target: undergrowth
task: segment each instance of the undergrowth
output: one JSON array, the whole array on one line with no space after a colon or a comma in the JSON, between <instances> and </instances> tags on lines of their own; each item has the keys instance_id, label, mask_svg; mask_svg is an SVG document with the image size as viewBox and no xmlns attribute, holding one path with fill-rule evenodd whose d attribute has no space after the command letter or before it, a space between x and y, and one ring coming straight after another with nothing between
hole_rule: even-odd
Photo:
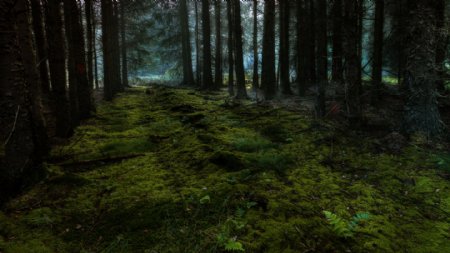
<instances>
[{"instance_id":1,"label":"undergrowth","mask_svg":"<svg viewBox=\"0 0 450 253\"><path fill-rule=\"evenodd\" d=\"M0 252L11 253L46 252L243 252L450 252L450 184L446 178L449 161L447 153L431 154L417 146L410 146L395 154L383 153L376 149L377 140L365 134L348 131L331 122L319 121L286 110L261 107L247 101L235 107L224 105L225 95L221 93L202 94L191 90L153 87L154 93L147 96L141 88L130 89L112 102L101 104L95 117L78 128L75 135L66 145L54 147L48 167L49 177L6 205L0 213Z\"/></svg>"}]
</instances>

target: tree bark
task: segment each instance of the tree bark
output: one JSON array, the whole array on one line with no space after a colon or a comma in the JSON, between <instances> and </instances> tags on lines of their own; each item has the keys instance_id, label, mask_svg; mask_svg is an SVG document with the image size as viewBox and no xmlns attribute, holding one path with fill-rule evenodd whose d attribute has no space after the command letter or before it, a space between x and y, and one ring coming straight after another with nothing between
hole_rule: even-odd
<instances>
[{"instance_id":1,"label":"tree bark","mask_svg":"<svg viewBox=\"0 0 450 253\"><path fill-rule=\"evenodd\" d=\"M234 56L233 49L234 45L233 32L234 27L233 22L233 15L232 4L231 0L227 2L227 8L228 30L228 81L228 92L230 96L234 96L235 95L234 90Z\"/></svg>"},{"instance_id":2,"label":"tree bark","mask_svg":"<svg viewBox=\"0 0 450 253\"><path fill-rule=\"evenodd\" d=\"M306 14L305 5L305 0L297 1L297 79L299 96L304 96L306 92L307 80L307 53L308 49L307 32L307 22L305 14Z\"/></svg>"},{"instance_id":3,"label":"tree bark","mask_svg":"<svg viewBox=\"0 0 450 253\"><path fill-rule=\"evenodd\" d=\"M67 96L66 79L65 49L63 33L63 27L60 2L54 1L48 1L45 8L46 22L46 32L48 45L51 50L48 51L50 75L52 88L51 92L52 104L52 111L55 117L55 127L56 131L55 133L57 137L68 137L73 133L73 129L71 125L70 116L69 104Z\"/></svg>"},{"instance_id":4,"label":"tree bark","mask_svg":"<svg viewBox=\"0 0 450 253\"><path fill-rule=\"evenodd\" d=\"M121 62L120 31L120 21L119 23L120 17L119 9L118 4L119 6L118 0L113 0L113 24L111 28L112 28L112 42L113 59L114 73L113 71L115 83L114 81L114 85L116 93L124 91L124 86L122 82Z\"/></svg>"},{"instance_id":5,"label":"tree bark","mask_svg":"<svg viewBox=\"0 0 450 253\"><path fill-rule=\"evenodd\" d=\"M374 35L373 53L372 78L373 98L373 102L377 103L380 97L380 92L382 88L382 72L383 52L383 48L384 34L383 30L384 24L384 8L385 0L376 0L375 4L376 4L375 14Z\"/></svg>"},{"instance_id":6,"label":"tree bark","mask_svg":"<svg viewBox=\"0 0 450 253\"><path fill-rule=\"evenodd\" d=\"M435 87L437 76L435 67L436 51L436 19L433 0L417 0L408 2L409 18L409 25L406 30L408 43L405 46L406 52L408 56L406 61L404 82L405 94L405 105L404 109L405 113L404 122L405 129L407 133L412 134L418 133L423 134L430 138L434 138L440 135L444 131L444 126L441 120L436 96L437 92Z\"/></svg>"},{"instance_id":7,"label":"tree bark","mask_svg":"<svg viewBox=\"0 0 450 253\"><path fill-rule=\"evenodd\" d=\"M215 0L215 23L216 31L215 60L215 88L220 90L221 86L222 88L223 82L222 53L222 44L221 23L221 0Z\"/></svg>"},{"instance_id":8,"label":"tree bark","mask_svg":"<svg viewBox=\"0 0 450 253\"><path fill-rule=\"evenodd\" d=\"M308 69L307 74L308 85L313 85L316 81L316 26L315 9L314 0L306 0L307 4L307 11L306 15L307 21L307 36L306 41L308 42L307 59L307 65Z\"/></svg>"},{"instance_id":9,"label":"tree bark","mask_svg":"<svg viewBox=\"0 0 450 253\"><path fill-rule=\"evenodd\" d=\"M327 55L328 48L327 9L327 0L317 0L318 6L317 7L318 12L317 51L317 87L316 108L316 112L317 116L321 117L325 116L326 112L325 103L325 88L328 83L328 53Z\"/></svg>"},{"instance_id":10,"label":"tree bark","mask_svg":"<svg viewBox=\"0 0 450 253\"><path fill-rule=\"evenodd\" d=\"M209 0L202 0L202 18L203 46L203 64L202 71L203 69L202 82L202 88L208 90L212 89L213 82L212 78L211 55L211 38L210 15L210 7Z\"/></svg>"},{"instance_id":11,"label":"tree bark","mask_svg":"<svg viewBox=\"0 0 450 253\"><path fill-rule=\"evenodd\" d=\"M276 85L275 62L275 0L265 0L264 13L264 26L263 43L262 66L261 85L264 92L265 99L269 100L274 98L276 94Z\"/></svg>"},{"instance_id":12,"label":"tree bark","mask_svg":"<svg viewBox=\"0 0 450 253\"><path fill-rule=\"evenodd\" d=\"M198 6L198 2L196 1L194 1L195 11L195 34L196 54L196 82L197 86L201 86L201 72L200 53L200 48L199 29L199 21Z\"/></svg>"},{"instance_id":13,"label":"tree bark","mask_svg":"<svg viewBox=\"0 0 450 253\"><path fill-rule=\"evenodd\" d=\"M259 63L258 46L258 27L257 12L258 2L257 0L253 0L253 89L255 90L259 88L259 78L258 67Z\"/></svg>"},{"instance_id":14,"label":"tree bark","mask_svg":"<svg viewBox=\"0 0 450 253\"><path fill-rule=\"evenodd\" d=\"M88 79L92 87L93 85L94 87L94 79L93 58L93 49L94 43L92 19L92 0L85 0L85 6L86 26L86 30L87 52L87 69Z\"/></svg>"},{"instance_id":15,"label":"tree bark","mask_svg":"<svg viewBox=\"0 0 450 253\"><path fill-rule=\"evenodd\" d=\"M99 84L98 69L97 50L97 43L96 32L97 26L96 13L94 5L92 5L92 12L91 10L92 16L92 26L93 34L92 32L93 42L93 49L94 67L94 71L95 89L98 90L99 88Z\"/></svg>"},{"instance_id":16,"label":"tree bark","mask_svg":"<svg viewBox=\"0 0 450 253\"><path fill-rule=\"evenodd\" d=\"M194 80L192 66L191 46L190 39L188 11L186 0L180 0L179 5L179 11L181 28L182 40L182 47L183 69L183 78L182 85L194 85Z\"/></svg>"},{"instance_id":17,"label":"tree bark","mask_svg":"<svg viewBox=\"0 0 450 253\"><path fill-rule=\"evenodd\" d=\"M104 80L103 78L104 94L104 99L108 101L112 100L115 94L114 86L113 82L115 81L113 72L114 70L114 65L112 38L112 32L111 28L113 21L113 9L112 0L101 0L101 5L102 27L103 60Z\"/></svg>"},{"instance_id":18,"label":"tree bark","mask_svg":"<svg viewBox=\"0 0 450 253\"><path fill-rule=\"evenodd\" d=\"M446 23L446 7L445 0L437 0L435 6L436 6L437 30L436 64L438 77L436 84L437 87L440 92L445 92L445 68L444 63L447 56L447 47L449 40L449 35L448 26Z\"/></svg>"},{"instance_id":19,"label":"tree bark","mask_svg":"<svg viewBox=\"0 0 450 253\"><path fill-rule=\"evenodd\" d=\"M122 79L122 86L125 87L130 87L128 79L128 73L127 52L126 31L125 5L125 1L121 1L120 6L120 17L121 49L121 57L122 63L121 67ZM190 73L190 79L189 77L190 82L193 82L192 63L191 57L190 42L189 38L188 37L189 46L189 50Z\"/></svg>"},{"instance_id":20,"label":"tree bark","mask_svg":"<svg viewBox=\"0 0 450 253\"><path fill-rule=\"evenodd\" d=\"M280 34L279 53L280 75L280 82L283 94L287 95L291 95L292 93L290 85L289 70L290 70L289 61L289 30L290 14L290 10L289 1L279 1L280 16L279 14L280 22Z\"/></svg>"},{"instance_id":21,"label":"tree bark","mask_svg":"<svg viewBox=\"0 0 450 253\"><path fill-rule=\"evenodd\" d=\"M234 29L234 49L236 73L236 82L237 80L236 86L237 90L236 97L240 99L246 99L247 95L245 83L245 75L243 63L243 57L242 34L241 14L240 5L240 0L233 0L233 11L234 23L233 21Z\"/></svg>"},{"instance_id":22,"label":"tree bark","mask_svg":"<svg viewBox=\"0 0 450 253\"><path fill-rule=\"evenodd\" d=\"M333 40L332 48L332 52L333 56L332 61L332 81L339 83L343 83L343 70L342 53L343 49L342 46L343 42L342 41L343 37L342 32L342 0L334 0L333 5L332 13L333 17L333 29L332 42Z\"/></svg>"}]
</instances>

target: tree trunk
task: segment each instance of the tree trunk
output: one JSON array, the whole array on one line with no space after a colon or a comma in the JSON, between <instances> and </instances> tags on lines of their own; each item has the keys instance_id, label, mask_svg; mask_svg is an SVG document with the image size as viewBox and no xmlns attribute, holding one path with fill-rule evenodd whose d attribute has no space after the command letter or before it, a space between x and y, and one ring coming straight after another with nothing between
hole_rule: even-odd
<instances>
[{"instance_id":1,"label":"tree trunk","mask_svg":"<svg viewBox=\"0 0 450 253\"><path fill-rule=\"evenodd\" d=\"M124 1L121 1L120 6L120 22L121 44L121 53L122 59L121 57L122 63L121 67L122 79L122 86L125 87L131 87L129 86L128 77L128 72L127 53L126 32L126 26L125 9L125 5ZM193 82L192 63L191 57L190 42L189 38L188 37L189 47L189 51L190 73L190 79L189 77L190 82Z\"/></svg>"},{"instance_id":2,"label":"tree trunk","mask_svg":"<svg viewBox=\"0 0 450 253\"><path fill-rule=\"evenodd\" d=\"M69 74L72 75L71 81L69 84L73 89L71 95L71 107L75 107L71 110L72 114L73 124L78 125L80 119L85 119L89 117L93 108L91 92L91 86L89 83L86 68L86 58L84 40L84 36L82 27L80 10L76 0L64 0L64 10L66 22L66 31L69 53Z\"/></svg>"},{"instance_id":3,"label":"tree trunk","mask_svg":"<svg viewBox=\"0 0 450 253\"><path fill-rule=\"evenodd\" d=\"M52 106L52 111L55 117L55 132L57 137L67 137L71 135L73 131L70 120L70 115L69 104L67 96L66 81L65 47L64 44L63 27L60 2L55 1L47 1L45 12L46 18L46 32L48 45L51 50L48 50L50 76L52 88L51 92Z\"/></svg>"},{"instance_id":4,"label":"tree trunk","mask_svg":"<svg viewBox=\"0 0 450 253\"><path fill-rule=\"evenodd\" d=\"M227 8L228 30L228 65L229 69L228 84L228 92L230 96L234 96L235 95L234 90L234 58L233 49L234 45L233 32L234 27L233 24L233 15L232 4L231 0L227 2Z\"/></svg>"},{"instance_id":5,"label":"tree trunk","mask_svg":"<svg viewBox=\"0 0 450 253\"><path fill-rule=\"evenodd\" d=\"M112 100L115 93L113 86L114 78L114 63L112 39L112 31L111 27L113 24L113 9L112 0L101 0L101 5L102 27L103 60L104 80L103 78L104 94L104 99L108 101Z\"/></svg>"},{"instance_id":6,"label":"tree trunk","mask_svg":"<svg viewBox=\"0 0 450 253\"><path fill-rule=\"evenodd\" d=\"M87 69L88 79L90 83L91 87L95 86L94 85L94 81L93 58L93 53L94 39L93 35L92 14L92 0L85 0L85 6L86 24L86 28L87 50Z\"/></svg>"},{"instance_id":7,"label":"tree trunk","mask_svg":"<svg viewBox=\"0 0 450 253\"><path fill-rule=\"evenodd\" d=\"M47 46L45 38L43 23L41 0L31 0L31 4L33 24L34 38L35 38L37 63L39 67L39 72L41 80L40 79L42 93L48 95L50 91L50 86L49 71L47 63Z\"/></svg>"},{"instance_id":8,"label":"tree trunk","mask_svg":"<svg viewBox=\"0 0 450 253\"><path fill-rule=\"evenodd\" d=\"M245 83L245 75L243 63L243 56L242 33L241 15L240 4L240 0L233 0L233 11L234 23L233 21L234 29L234 49L236 73L236 79L237 83L236 84L237 90L236 97L240 99L246 99L247 95Z\"/></svg>"},{"instance_id":9,"label":"tree trunk","mask_svg":"<svg viewBox=\"0 0 450 253\"><path fill-rule=\"evenodd\" d=\"M259 88L259 78L258 67L259 63L258 48L258 29L257 10L258 4L257 0L253 0L253 89L255 90Z\"/></svg>"},{"instance_id":10,"label":"tree trunk","mask_svg":"<svg viewBox=\"0 0 450 253\"><path fill-rule=\"evenodd\" d=\"M182 40L182 47L183 69L183 78L182 85L194 85L194 80L192 66L191 46L190 39L188 11L186 0L180 0L179 5L181 30Z\"/></svg>"},{"instance_id":11,"label":"tree trunk","mask_svg":"<svg viewBox=\"0 0 450 253\"><path fill-rule=\"evenodd\" d=\"M199 29L199 21L198 6L198 2L196 1L194 1L195 11L195 34L196 54L196 82L197 86L200 86L201 84L201 73L200 54L200 48Z\"/></svg>"},{"instance_id":12,"label":"tree trunk","mask_svg":"<svg viewBox=\"0 0 450 253\"><path fill-rule=\"evenodd\" d=\"M275 0L265 0L264 13L264 24L263 45L262 62L262 66L261 85L264 92L265 99L273 99L276 94L276 85L275 62Z\"/></svg>"},{"instance_id":13,"label":"tree trunk","mask_svg":"<svg viewBox=\"0 0 450 253\"><path fill-rule=\"evenodd\" d=\"M445 15L446 7L445 0L437 0L436 5L435 3L436 8L437 28L437 34L436 63L438 78L436 83L437 87L440 92L445 92L445 68L444 63L447 56L447 47L449 40L449 34L448 27L446 24L446 13Z\"/></svg>"},{"instance_id":14,"label":"tree trunk","mask_svg":"<svg viewBox=\"0 0 450 253\"><path fill-rule=\"evenodd\" d=\"M305 5L305 0L297 1L297 80L298 86L299 96L304 96L306 92L307 78L307 53L308 49L307 32L307 22L305 14L306 14Z\"/></svg>"},{"instance_id":15,"label":"tree trunk","mask_svg":"<svg viewBox=\"0 0 450 253\"><path fill-rule=\"evenodd\" d=\"M384 34L383 30L384 24L384 0L376 0L375 4L376 4L375 14L374 35L373 54L372 77L373 99L374 103L378 102L380 96L380 92L382 88L382 72L383 50L383 46Z\"/></svg>"},{"instance_id":16,"label":"tree trunk","mask_svg":"<svg viewBox=\"0 0 450 253\"><path fill-rule=\"evenodd\" d=\"M307 23L307 36L306 41L308 42L307 59L308 65L307 63L308 68L307 75L308 85L313 85L316 81L316 41L315 10L314 0L306 0L308 4L307 3L307 8L308 12L306 13Z\"/></svg>"},{"instance_id":17,"label":"tree trunk","mask_svg":"<svg viewBox=\"0 0 450 253\"><path fill-rule=\"evenodd\" d=\"M317 0L318 4L317 8L318 12L318 18L317 51L317 87L316 108L316 112L317 116L321 117L325 116L326 112L325 103L325 88L328 83L328 56L327 51L328 47L327 18L327 0Z\"/></svg>"},{"instance_id":18,"label":"tree trunk","mask_svg":"<svg viewBox=\"0 0 450 253\"><path fill-rule=\"evenodd\" d=\"M342 43L342 38L343 40L342 31L342 0L334 0L333 5L332 13L333 17L333 29L332 42L333 40L332 51L333 56L332 63L332 81L339 83L343 83L343 73L342 50L343 52Z\"/></svg>"},{"instance_id":19,"label":"tree trunk","mask_svg":"<svg viewBox=\"0 0 450 253\"><path fill-rule=\"evenodd\" d=\"M98 90L99 88L98 66L97 53L97 43L96 32L97 26L96 13L94 5L92 5L92 12L91 10L92 16L92 25L93 35L92 33L93 41L93 47L94 67L94 73L95 85L95 89Z\"/></svg>"},{"instance_id":20,"label":"tree trunk","mask_svg":"<svg viewBox=\"0 0 450 253\"><path fill-rule=\"evenodd\" d=\"M114 70L113 75L114 73L114 80L115 93L124 91L124 86L122 82L121 71L121 63L120 30L120 24L119 19L120 21L120 16L118 4L118 0L113 0L113 16L112 35L113 62Z\"/></svg>"},{"instance_id":21,"label":"tree trunk","mask_svg":"<svg viewBox=\"0 0 450 253\"><path fill-rule=\"evenodd\" d=\"M0 4L0 29L3 33L0 39L0 93L7 95L0 100L0 206L13 194L20 190L26 185L35 181L42 177L44 171L40 165L47 150L46 139L39 103L40 81L39 74L36 68L36 61L32 44L32 35L30 29L28 8L26 0L2 0Z\"/></svg>"},{"instance_id":22,"label":"tree trunk","mask_svg":"<svg viewBox=\"0 0 450 253\"><path fill-rule=\"evenodd\" d=\"M280 34L279 53L280 75L280 82L282 89L283 94L287 95L291 95L292 93L290 85L289 70L290 70L289 63L289 30L290 14L290 10L289 1L279 1L280 16L279 14L280 22Z\"/></svg>"},{"instance_id":23,"label":"tree trunk","mask_svg":"<svg viewBox=\"0 0 450 253\"><path fill-rule=\"evenodd\" d=\"M409 12L409 25L407 28L407 37L406 52L408 56L406 61L404 82L405 94L405 110L404 124L406 132L410 134L420 133L424 134L428 137L436 137L440 135L445 128L440 117L436 95L436 89L435 85L437 78L435 67L436 47L436 18L433 4L435 4L434 0L416 0L409 2L408 6Z\"/></svg>"},{"instance_id":24,"label":"tree trunk","mask_svg":"<svg viewBox=\"0 0 450 253\"><path fill-rule=\"evenodd\" d=\"M223 78L222 57L222 49L221 18L221 0L215 0L215 22L216 32L215 59L215 87L216 89L220 89L222 87L223 83Z\"/></svg>"},{"instance_id":25,"label":"tree trunk","mask_svg":"<svg viewBox=\"0 0 450 253\"><path fill-rule=\"evenodd\" d=\"M211 38L210 15L210 7L209 0L202 0L202 17L203 47L203 64L202 71L203 69L202 81L202 88L208 90L212 89L213 80L212 79L211 55Z\"/></svg>"},{"instance_id":26,"label":"tree trunk","mask_svg":"<svg viewBox=\"0 0 450 253\"><path fill-rule=\"evenodd\" d=\"M350 122L355 127L360 126L361 116L360 87L359 82L360 77L359 74L361 63L358 58L358 44L359 40L358 37L359 33L358 28L358 10L359 12L358 2L353 0L344 0L344 16L343 20L344 32L344 55L345 65L344 69L345 79L345 98L346 102L347 116Z\"/></svg>"}]
</instances>

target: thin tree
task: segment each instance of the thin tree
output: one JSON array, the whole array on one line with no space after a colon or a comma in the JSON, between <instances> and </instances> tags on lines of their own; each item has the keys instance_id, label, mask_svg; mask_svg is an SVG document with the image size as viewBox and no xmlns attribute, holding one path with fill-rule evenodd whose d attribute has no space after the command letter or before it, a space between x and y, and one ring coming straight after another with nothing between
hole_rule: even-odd
<instances>
[{"instance_id":1,"label":"thin tree","mask_svg":"<svg viewBox=\"0 0 450 253\"><path fill-rule=\"evenodd\" d=\"M92 15L92 4L93 6L92 0L85 0L85 10L86 26L86 30L87 52L87 69L88 79L92 87L94 86L94 73L93 58L94 38L95 40L92 21L93 20Z\"/></svg>"},{"instance_id":2,"label":"thin tree","mask_svg":"<svg viewBox=\"0 0 450 253\"><path fill-rule=\"evenodd\" d=\"M215 50L215 86L216 90L221 88L223 84L223 80L222 53L222 44L221 23L221 0L215 0L215 20L216 34L215 43L216 41Z\"/></svg>"},{"instance_id":3,"label":"thin tree","mask_svg":"<svg viewBox=\"0 0 450 253\"><path fill-rule=\"evenodd\" d=\"M314 0L305 0L307 4L306 7L307 12L305 12L307 27L306 38L304 39L308 42L307 59L307 68L308 66L307 75L308 85L313 85L316 81L316 28L315 7Z\"/></svg>"},{"instance_id":4,"label":"thin tree","mask_svg":"<svg viewBox=\"0 0 450 253\"><path fill-rule=\"evenodd\" d=\"M199 21L198 6L198 2L196 1L194 1L195 15L195 35L196 55L196 84L199 86L201 86L201 73L200 53L200 48L199 29Z\"/></svg>"},{"instance_id":5,"label":"thin tree","mask_svg":"<svg viewBox=\"0 0 450 253\"><path fill-rule=\"evenodd\" d=\"M228 46L227 44L228 50L228 92L230 96L234 96L235 95L234 90L234 52L233 46L234 47L233 31L234 27L233 22L233 18L232 1L230 0L231 1L227 1L227 8L228 30Z\"/></svg>"},{"instance_id":6,"label":"thin tree","mask_svg":"<svg viewBox=\"0 0 450 253\"><path fill-rule=\"evenodd\" d=\"M272 99L276 94L276 85L275 62L275 0L265 0L264 13L263 51L262 54L262 65L261 86L264 92L265 99Z\"/></svg>"},{"instance_id":7,"label":"thin tree","mask_svg":"<svg viewBox=\"0 0 450 253\"><path fill-rule=\"evenodd\" d=\"M327 16L327 0L317 0L318 19L317 26L317 87L316 108L316 112L317 116L322 117L326 115L325 106L325 88L328 83L328 56L327 51L328 51Z\"/></svg>"},{"instance_id":8,"label":"thin tree","mask_svg":"<svg viewBox=\"0 0 450 253\"><path fill-rule=\"evenodd\" d=\"M307 30L306 9L305 11L306 5L305 0L298 0L297 3L297 76L298 88L299 96L304 96L306 92L307 78L307 64L308 66L307 57L308 46L307 35Z\"/></svg>"},{"instance_id":9,"label":"thin tree","mask_svg":"<svg viewBox=\"0 0 450 253\"><path fill-rule=\"evenodd\" d=\"M127 51L126 30L126 26L125 5L125 1L122 0L120 3L120 35L121 41L120 45L121 49L121 58L122 62L121 67L122 86L125 87L130 87L128 79L128 66ZM191 72L192 80L193 82L192 66L192 62L190 59L191 65ZM189 56L191 53L189 49L189 51Z\"/></svg>"},{"instance_id":10,"label":"thin tree","mask_svg":"<svg viewBox=\"0 0 450 253\"><path fill-rule=\"evenodd\" d=\"M113 54L112 36L112 32L111 28L113 21L113 9L112 0L101 0L101 6L102 28L103 60L104 80L103 78L104 94L104 99L108 101L112 100L115 93L113 86L114 78L114 73L113 75L114 68L113 63L114 59Z\"/></svg>"},{"instance_id":11,"label":"thin tree","mask_svg":"<svg viewBox=\"0 0 450 253\"><path fill-rule=\"evenodd\" d=\"M203 64L202 71L203 69L202 82L202 88L208 90L212 89L213 81L212 77L211 56L211 38L210 15L210 7L209 0L202 0L202 25L203 39L202 43L203 47Z\"/></svg>"},{"instance_id":12,"label":"thin tree","mask_svg":"<svg viewBox=\"0 0 450 253\"><path fill-rule=\"evenodd\" d=\"M283 94L288 95L292 94L289 75L290 70L289 59L289 30L290 14L290 10L289 1L280 1L279 4L280 16L279 14L280 24L280 34L279 53L280 75L280 82Z\"/></svg>"},{"instance_id":13,"label":"thin tree","mask_svg":"<svg viewBox=\"0 0 450 253\"><path fill-rule=\"evenodd\" d=\"M437 0L436 5L435 3L436 9L436 17L437 21L436 25L437 29L437 43L436 60L436 64L438 76L438 79L436 84L440 92L445 92L445 81L444 83L445 75L445 69L444 62L448 55L447 48L449 41L449 29L446 23L446 5L445 0Z\"/></svg>"},{"instance_id":14,"label":"thin tree","mask_svg":"<svg viewBox=\"0 0 450 253\"><path fill-rule=\"evenodd\" d=\"M95 89L98 90L99 88L99 84L98 69L97 50L97 40L96 36L97 22L96 13L94 4L92 4L92 11L91 9L92 17L92 33L93 42L92 40L93 45L93 49L94 65L94 71Z\"/></svg>"},{"instance_id":15,"label":"thin tree","mask_svg":"<svg viewBox=\"0 0 450 253\"><path fill-rule=\"evenodd\" d=\"M343 82L343 59L342 57L343 47L342 20L342 12L343 14L342 5L342 0L334 0L332 8L332 21L333 19L332 26L332 81L339 83Z\"/></svg>"},{"instance_id":16,"label":"thin tree","mask_svg":"<svg viewBox=\"0 0 450 253\"><path fill-rule=\"evenodd\" d=\"M182 47L183 69L183 78L182 85L194 85L194 80L192 66L192 62L190 36L189 27L188 10L186 0L179 0L179 11L181 28L182 42Z\"/></svg>"},{"instance_id":17,"label":"thin tree","mask_svg":"<svg viewBox=\"0 0 450 253\"><path fill-rule=\"evenodd\" d=\"M258 17L257 13L258 9L258 2L257 0L253 0L253 89L258 89L259 87L259 78L258 67L259 63L258 46Z\"/></svg>"},{"instance_id":18,"label":"thin tree","mask_svg":"<svg viewBox=\"0 0 450 253\"><path fill-rule=\"evenodd\" d=\"M124 91L124 85L122 81L121 62L121 58L120 35L120 16L119 5L118 0L113 0L113 16L112 20L113 22L111 27L112 29L112 49L113 55L114 61L113 59L114 73L113 71L114 77L114 84L115 92L120 92Z\"/></svg>"},{"instance_id":19,"label":"thin tree","mask_svg":"<svg viewBox=\"0 0 450 253\"><path fill-rule=\"evenodd\" d=\"M241 12L240 4L240 0L233 0L233 14L234 20L233 18L234 32L234 50L236 73L236 87L237 89L236 98L241 99L246 99L247 95L245 83L245 75L243 61L243 54L242 35Z\"/></svg>"},{"instance_id":20,"label":"thin tree","mask_svg":"<svg viewBox=\"0 0 450 253\"><path fill-rule=\"evenodd\" d=\"M383 30L384 24L384 10L385 0L376 0L375 3L376 4L375 11L374 37L373 52L372 78L373 98L373 102L375 103L379 100L380 96L380 92L382 88L382 73L383 51L383 46L384 34Z\"/></svg>"}]
</instances>

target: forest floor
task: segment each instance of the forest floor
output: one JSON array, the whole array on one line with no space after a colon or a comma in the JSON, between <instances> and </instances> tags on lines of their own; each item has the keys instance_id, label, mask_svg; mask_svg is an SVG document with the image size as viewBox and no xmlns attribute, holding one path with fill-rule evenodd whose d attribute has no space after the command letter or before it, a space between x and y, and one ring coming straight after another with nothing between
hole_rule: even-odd
<instances>
[{"instance_id":1,"label":"forest floor","mask_svg":"<svg viewBox=\"0 0 450 253\"><path fill-rule=\"evenodd\" d=\"M95 117L84 123L67 143L54 147L48 166L48 178L11 201L0 213L0 252L9 253L84 252L224 252L228 251L269 252L450 252L450 156L433 148L419 137L399 146L393 138L380 138L367 132L353 131L331 120L315 120L307 114L281 107L244 102L227 101L224 93L202 93L191 90L155 86L149 89L135 87L120 95L112 102L101 102Z\"/></svg>"}]
</instances>

